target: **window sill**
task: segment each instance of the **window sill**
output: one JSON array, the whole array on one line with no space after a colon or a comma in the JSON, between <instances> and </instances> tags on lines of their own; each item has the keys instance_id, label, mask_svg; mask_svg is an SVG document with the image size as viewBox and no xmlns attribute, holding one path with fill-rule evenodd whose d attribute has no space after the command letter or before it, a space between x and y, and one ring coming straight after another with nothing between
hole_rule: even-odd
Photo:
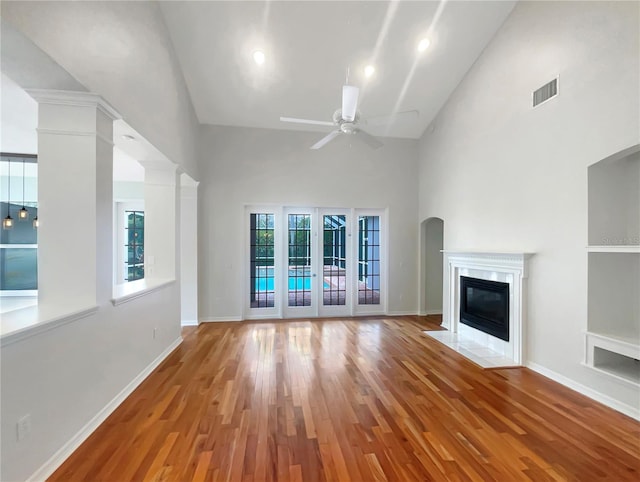
<instances>
[{"instance_id":1,"label":"window sill","mask_svg":"<svg viewBox=\"0 0 640 482\"><path fill-rule=\"evenodd\" d=\"M24 339L50 330L71 322L90 316L98 311L98 306L93 306L70 312L57 312L49 310L44 310L36 305L23 308L2 314L2 323L0 323L0 346L8 345Z\"/></svg>"},{"instance_id":2,"label":"window sill","mask_svg":"<svg viewBox=\"0 0 640 482\"><path fill-rule=\"evenodd\" d=\"M158 290L175 282L175 279L143 279L114 286L112 302L114 306L116 306L133 300Z\"/></svg>"}]
</instances>

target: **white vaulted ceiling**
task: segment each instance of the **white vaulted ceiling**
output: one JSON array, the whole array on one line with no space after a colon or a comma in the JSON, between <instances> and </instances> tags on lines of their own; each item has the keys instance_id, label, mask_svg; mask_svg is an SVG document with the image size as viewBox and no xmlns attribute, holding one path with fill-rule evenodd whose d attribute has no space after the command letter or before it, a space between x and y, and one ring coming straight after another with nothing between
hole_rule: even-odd
<instances>
[{"instance_id":1,"label":"white vaulted ceiling","mask_svg":"<svg viewBox=\"0 0 640 482\"><path fill-rule=\"evenodd\" d=\"M514 7L515 1L455 1L361 2L159 2L177 54L198 119L205 124L320 131L328 129L281 123L280 116L328 120L340 104L342 87L349 67L350 83L361 87L360 110L364 117L384 115L397 111L417 109L421 114L417 119L405 120L387 128L368 128L372 133L418 139ZM251 56L256 49L264 50L266 57L265 65L257 66ZM417 42L426 35L432 43L419 57L416 51ZM362 71L369 62L375 65L375 74L366 82Z\"/></svg>"}]
</instances>

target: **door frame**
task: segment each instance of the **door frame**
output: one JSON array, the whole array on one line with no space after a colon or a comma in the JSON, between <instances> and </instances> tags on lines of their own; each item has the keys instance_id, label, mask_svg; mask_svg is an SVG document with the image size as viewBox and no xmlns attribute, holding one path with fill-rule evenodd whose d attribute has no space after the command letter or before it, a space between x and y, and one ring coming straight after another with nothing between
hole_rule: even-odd
<instances>
[{"instance_id":1,"label":"door frame","mask_svg":"<svg viewBox=\"0 0 640 482\"><path fill-rule=\"evenodd\" d=\"M388 298L388 269L389 249L388 210L377 208L343 208L309 207L267 204L251 204L246 206L243 218L244 259L242 263L243 319L271 319L382 315L387 314ZM274 306L267 308L251 308L250 303L250 217L251 213L265 213L274 214ZM311 214L311 243L312 273L316 282L312 282L311 306L301 307L288 307L288 214ZM325 214L347 215L347 260L346 285L347 289L345 305L323 305L323 290L320 283L324 283L323 268L323 244L320 233L323 229L323 218ZM358 246L359 220L360 216L379 216L380 224L380 304L358 305Z\"/></svg>"},{"instance_id":2,"label":"door frame","mask_svg":"<svg viewBox=\"0 0 640 482\"><path fill-rule=\"evenodd\" d=\"M282 228L282 207L265 204L263 205L249 205L245 206L245 212L243 217L244 247L242 282L243 290L243 306L244 308L243 319L277 319L282 318L282 297L280 293L282 266L282 238L277 234ZM250 214L274 214L274 307L252 308L250 300L251 281L250 272L250 257L251 253L250 244Z\"/></svg>"}]
</instances>

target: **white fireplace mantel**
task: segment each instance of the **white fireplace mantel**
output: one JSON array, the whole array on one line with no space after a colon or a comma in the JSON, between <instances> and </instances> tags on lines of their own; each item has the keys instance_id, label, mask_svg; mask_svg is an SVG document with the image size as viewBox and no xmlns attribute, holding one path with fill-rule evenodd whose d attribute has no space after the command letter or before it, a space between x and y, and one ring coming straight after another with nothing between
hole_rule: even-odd
<instances>
[{"instance_id":1,"label":"white fireplace mantel","mask_svg":"<svg viewBox=\"0 0 640 482\"><path fill-rule=\"evenodd\" d=\"M443 322L442 326L448 329L450 334L456 336L456 340L462 339L467 340L489 353L495 353L495 357L504 360L503 365L521 366L525 360L525 346L526 300L528 269L528 260L534 253L514 252L486 252L455 250L444 250ZM509 283L509 338L508 342L461 323L459 319L460 309L460 276L464 276Z\"/></svg>"},{"instance_id":2,"label":"white fireplace mantel","mask_svg":"<svg viewBox=\"0 0 640 482\"><path fill-rule=\"evenodd\" d=\"M446 259L457 264L470 264L468 265L495 267L505 269L510 269L522 271L522 278L528 278L528 259L535 253L513 252L492 252L470 251L446 250L441 250Z\"/></svg>"}]
</instances>

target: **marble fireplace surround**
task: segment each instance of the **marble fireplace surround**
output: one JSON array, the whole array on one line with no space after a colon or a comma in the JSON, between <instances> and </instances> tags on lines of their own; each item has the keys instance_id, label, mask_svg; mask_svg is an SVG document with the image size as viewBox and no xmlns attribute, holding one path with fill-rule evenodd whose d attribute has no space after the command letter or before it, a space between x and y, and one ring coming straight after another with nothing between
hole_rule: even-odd
<instances>
[{"instance_id":1,"label":"marble fireplace surround","mask_svg":"<svg viewBox=\"0 0 640 482\"><path fill-rule=\"evenodd\" d=\"M525 363L526 303L528 268L528 260L532 253L481 252L444 250L443 323L444 331L424 331L428 336L432 337L485 368L517 366L521 366ZM465 276L482 279L509 283L509 338L508 342L464 324L460 323L460 276Z\"/></svg>"}]
</instances>

